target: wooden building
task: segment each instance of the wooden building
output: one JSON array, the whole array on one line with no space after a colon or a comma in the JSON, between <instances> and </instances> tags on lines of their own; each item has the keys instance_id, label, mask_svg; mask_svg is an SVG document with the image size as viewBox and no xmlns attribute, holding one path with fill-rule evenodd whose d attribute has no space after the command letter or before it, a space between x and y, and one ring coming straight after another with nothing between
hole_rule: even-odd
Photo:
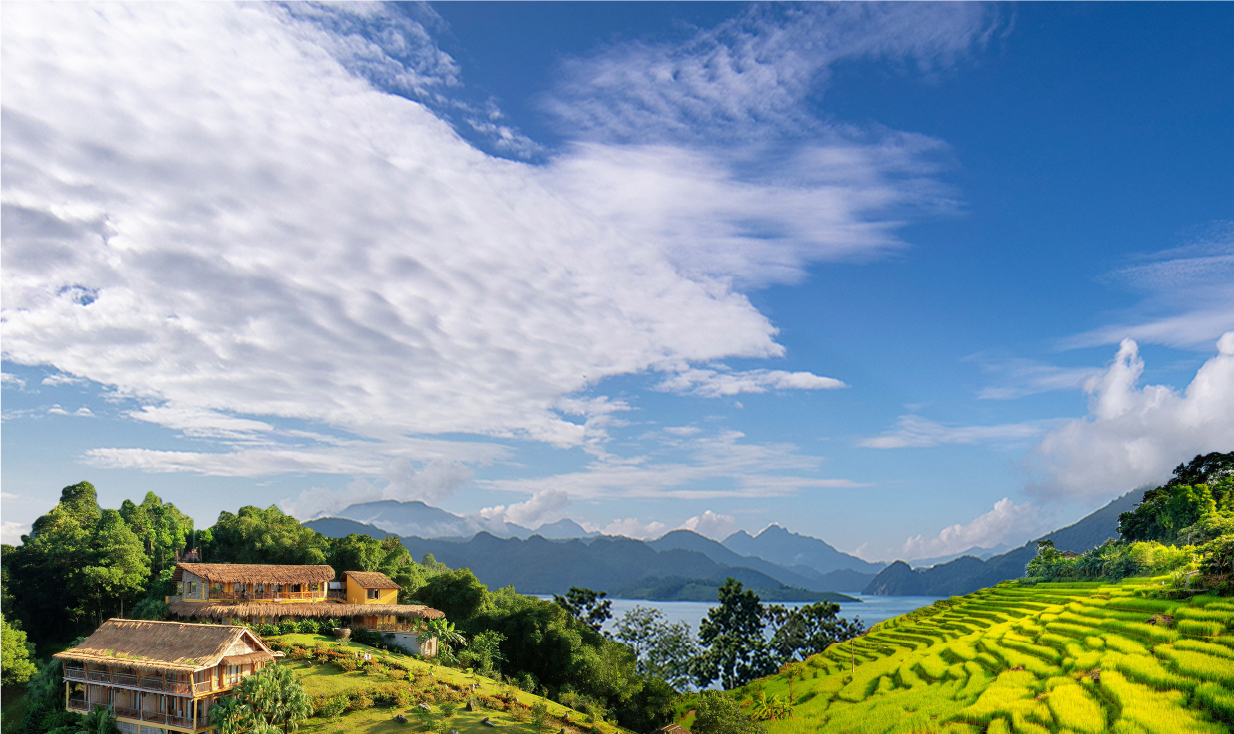
<instances>
[{"instance_id":1,"label":"wooden building","mask_svg":"<svg viewBox=\"0 0 1234 734\"><path fill-rule=\"evenodd\" d=\"M208 619L226 623L235 620L251 623L277 623L286 619L337 619L344 625L397 634L397 642L412 651L428 656L436 655L435 640L422 647L415 635L423 621L444 617L443 613L425 605L397 604L399 586L382 572L345 571L341 581L333 582L336 572L329 566L312 566L206 563L177 563L173 578L178 584L177 595L167 597L169 612L183 619Z\"/></svg>"},{"instance_id":2,"label":"wooden building","mask_svg":"<svg viewBox=\"0 0 1234 734\"><path fill-rule=\"evenodd\" d=\"M275 655L258 637L244 627L157 621L110 619L81 644L53 656L62 661L65 684L66 709L87 714L96 706L110 707L116 713L120 730L128 734L162 734L166 732L204 732L210 729L208 712L218 698L225 695L242 680L273 660Z\"/></svg>"}]
</instances>

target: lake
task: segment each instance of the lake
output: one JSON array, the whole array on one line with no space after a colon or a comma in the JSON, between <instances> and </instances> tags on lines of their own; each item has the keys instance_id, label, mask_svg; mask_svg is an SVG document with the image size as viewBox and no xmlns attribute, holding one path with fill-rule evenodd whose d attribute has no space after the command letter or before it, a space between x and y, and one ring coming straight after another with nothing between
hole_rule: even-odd
<instances>
[{"instance_id":1,"label":"lake","mask_svg":"<svg viewBox=\"0 0 1234 734\"><path fill-rule=\"evenodd\" d=\"M849 593L862 602L840 603L841 611L839 615L850 619L857 617L868 626L931 604L944 597L916 596L879 596ZM612 599L612 613L614 618L605 625L611 632L615 620L620 618L629 610L637 606L651 607L659 610L670 622L685 621L696 634L701 621L715 602L688 601L656 601L625 599ZM781 602L785 606L791 608L810 602ZM537 595L544 599L551 600L553 595Z\"/></svg>"}]
</instances>

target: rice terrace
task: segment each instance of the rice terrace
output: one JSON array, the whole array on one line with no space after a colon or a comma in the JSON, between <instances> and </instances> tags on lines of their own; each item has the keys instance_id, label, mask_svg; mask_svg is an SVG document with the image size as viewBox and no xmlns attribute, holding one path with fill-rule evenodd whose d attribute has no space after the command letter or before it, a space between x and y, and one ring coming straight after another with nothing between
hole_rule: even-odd
<instances>
[{"instance_id":1,"label":"rice terrace","mask_svg":"<svg viewBox=\"0 0 1234 734\"><path fill-rule=\"evenodd\" d=\"M1051 732L1161 734L1229 731L1234 718L1234 644L1234 598L1198 595L1184 601L1156 597L1164 579L1128 579L1116 584L1007 582L963 597L953 598L879 624L851 644L840 643L777 676L755 682L740 690L743 706L757 707L776 697L795 700L793 719L765 721L769 732L973 732L1039 734Z\"/></svg>"}]
</instances>

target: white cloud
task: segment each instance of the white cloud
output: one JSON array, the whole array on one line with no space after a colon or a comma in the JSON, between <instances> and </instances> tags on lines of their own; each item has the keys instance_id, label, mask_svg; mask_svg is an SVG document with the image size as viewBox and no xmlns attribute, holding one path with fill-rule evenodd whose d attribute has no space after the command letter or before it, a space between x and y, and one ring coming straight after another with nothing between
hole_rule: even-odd
<instances>
[{"instance_id":1,"label":"white cloud","mask_svg":"<svg viewBox=\"0 0 1234 734\"><path fill-rule=\"evenodd\" d=\"M672 461L655 456L624 457L609 455L596 459L581 471L524 479L476 480L482 488L530 495L549 489L565 490L573 499L653 498L708 499L727 497L760 498L796 495L801 489L860 486L847 480L804 475L818 470L822 458L801 454L792 444L751 444L742 442L744 435L735 431L725 431L714 435L692 437L681 441L675 448L685 453L684 459Z\"/></svg>"},{"instance_id":2,"label":"white cloud","mask_svg":"<svg viewBox=\"0 0 1234 734\"><path fill-rule=\"evenodd\" d=\"M86 454L93 465L231 476L313 471L378 476L389 459L478 461L503 449L422 437L464 433L587 447L596 455L620 403L586 393L606 377L652 371L672 373L699 394L839 387L840 381L803 372L694 370L730 357L769 358L784 354L773 326L737 288L741 284L792 281L815 261L867 258L899 245L893 233L910 209L931 211L950 206L949 195L932 180L940 142L907 133L813 128L806 144L793 110L835 59L880 55L937 67L983 42L992 27L987 9L884 7L753 13L677 51L656 48L703 87L706 69L722 61L724 82L705 94L714 131L731 100L734 121L768 119L783 144L719 157L699 140L665 139L638 146L598 133L568 144L541 167L489 156L461 138L448 121L475 114L451 96L461 83L459 68L432 40L433 18L408 19L379 6L27 4L6 7L2 34L5 261L1 277L6 360L52 367L143 405L131 415L216 444L220 451L163 451L104 446ZM638 106L623 100L664 98L657 119L671 124L689 96L674 78L651 76L627 93L590 96L586 114L620 119ZM572 68L559 100L639 57L619 52ZM329 427L315 434L278 428L289 420ZM493 130L517 152L523 144L511 130Z\"/></svg>"},{"instance_id":3,"label":"white cloud","mask_svg":"<svg viewBox=\"0 0 1234 734\"><path fill-rule=\"evenodd\" d=\"M790 372L775 370L734 371L691 368L676 373L659 384L658 390L692 394L707 397L733 396L742 393L763 393L772 389L837 389L847 387L842 381L833 378L823 377L807 372Z\"/></svg>"},{"instance_id":4,"label":"white cloud","mask_svg":"<svg viewBox=\"0 0 1234 734\"><path fill-rule=\"evenodd\" d=\"M548 517L559 517L560 513L570 502L570 497L565 491L549 489L538 492L526 501L506 506L500 505L482 509L479 514L486 520L497 520L527 527L533 527L548 521Z\"/></svg>"},{"instance_id":5,"label":"white cloud","mask_svg":"<svg viewBox=\"0 0 1234 734\"><path fill-rule=\"evenodd\" d=\"M899 552L899 556L905 560L943 556L964 551L974 547L990 548L1002 543L1018 544L1036 534L1039 528L1037 507L1028 501L1017 505L1008 498L1003 498L994 505L993 509L964 525L957 524L944 528L935 538L919 535L907 539Z\"/></svg>"},{"instance_id":6,"label":"white cloud","mask_svg":"<svg viewBox=\"0 0 1234 734\"><path fill-rule=\"evenodd\" d=\"M887 449L914 447L930 447L948 444L971 444L995 442L1018 442L1038 436L1048 430L1050 422L1037 421L987 426L951 426L913 415L904 415L897 420L897 428L880 436L861 439L857 445L868 448Z\"/></svg>"},{"instance_id":7,"label":"white cloud","mask_svg":"<svg viewBox=\"0 0 1234 734\"><path fill-rule=\"evenodd\" d=\"M87 407L83 406L77 409L73 414L73 415L81 417L93 417L94 413Z\"/></svg>"},{"instance_id":8,"label":"white cloud","mask_svg":"<svg viewBox=\"0 0 1234 734\"><path fill-rule=\"evenodd\" d=\"M816 129L817 122L803 112L802 100L824 88L831 65L840 60L874 57L895 58L913 62L923 69L943 67L986 41L999 23L994 10L964 3L950 6L841 4L796 6L758 5L714 28L700 29L684 42L652 44L639 42L617 44L594 56L565 62L563 78L545 106L560 118L562 128L590 139L614 141L687 140L706 145L783 134L785 130Z\"/></svg>"},{"instance_id":9,"label":"white cloud","mask_svg":"<svg viewBox=\"0 0 1234 734\"><path fill-rule=\"evenodd\" d=\"M63 408L58 404L54 404L46 410L47 414L54 415L69 415L68 411Z\"/></svg>"},{"instance_id":10,"label":"white cloud","mask_svg":"<svg viewBox=\"0 0 1234 734\"><path fill-rule=\"evenodd\" d=\"M24 379L12 373L0 373L0 384L5 388L10 388L25 389L26 383Z\"/></svg>"},{"instance_id":11,"label":"white cloud","mask_svg":"<svg viewBox=\"0 0 1234 734\"><path fill-rule=\"evenodd\" d=\"M29 533L31 528L30 524L25 524L17 522L3 521L0 525L0 542L6 544L15 546L21 544L21 536Z\"/></svg>"},{"instance_id":12,"label":"white cloud","mask_svg":"<svg viewBox=\"0 0 1234 734\"><path fill-rule=\"evenodd\" d=\"M1234 332L1225 333L1217 342L1218 353L1203 364L1183 393L1163 385L1137 385L1145 365L1133 340L1123 340L1114 359L1104 373L1089 381L1085 389L1090 394L1088 416L1066 422L1046 435L1033 450L1032 463L1046 476L1031 489L1042 497L1072 498L1091 504L1145 484L1156 484L1168 479L1172 469L1197 454L1229 450L1234 444Z\"/></svg>"},{"instance_id":13,"label":"white cloud","mask_svg":"<svg viewBox=\"0 0 1234 734\"><path fill-rule=\"evenodd\" d=\"M77 384L81 384L84 380L72 376L60 373L56 373L44 377L40 384L47 386L56 386Z\"/></svg>"},{"instance_id":14,"label":"white cloud","mask_svg":"<svg viewBox=\"0 0 1234 734\"><path fill-rule=\"evenodd\" d=\"M381 472L385 480L384 485L376 485L364 478L354 480L343 490L332 490L319 487L313 487L300 493L297 497L282 500L279 504L286 512L300 519L305 519L334 514L353 504L383 500L409 501L418 500L434 505L449 497L474 478L473 470L460 462L440 459L429 462L418 470L409 460L390 460ZM373 475L373 471L354 471L351 473ZM320 473L344 473L336 469Z\"/></svg>"},{"instance_id":15,"label":"white cloud","mask_svg":"<svg viewBox=\"0 0 1234 734\"><path fill-rule=\"evenodd\" d=\"M1108 282L1124 285L1143 294L1143 300L1125 315L1122 323L1103 327L1063 340L1063 347L1075 348L1118 343L1128 338L1141 342L1188 348L1205 347L1224 333L1234 330L1234 222L1221 221L1212 223L1191 244L1145 256L1142 263L1117 270L1105 278Z\"/></svg>"},{"instance_id":16,"label":"white cloud","mask_svg":"<svg viewBox=\"0 0 1234 734\"><path fill-rule=\"evenodd\" d=\"M1093 376L1101 371L1093 368L1064 368L1024 358L997 359L982 357L982 370L1000 378L1000 384L986 386L978 394L979 399L1008 400L1051 391L1079 389Z\"/></svg>"},{"instance_id":17,"label":"white cloud","mask_svg":"<svg viewBox=\"0 0 1234 734\"><path fill-rule=\"evenodd\" d=\"M620 519L616 519L602 527L588 523L582 525L589 532L598 531L605 535L614 536L621 536L642 539L655 538L661 536L668 527L663 523L658 521L652 521L645 523L635 517Z\"/></svg>"},{"instance_id":18,"label":"white cloud","mask_svg":"<svg viewBox=\"0 0 1234 734\"><path fill-rule=\"evenodd\" d=\"M715 540L721 540L735 532L738 528L735 517L729 515L717 514L709 509L700 515L689 518L679 527L683 529L688 529Z\"/></svg>"}]
</instances>

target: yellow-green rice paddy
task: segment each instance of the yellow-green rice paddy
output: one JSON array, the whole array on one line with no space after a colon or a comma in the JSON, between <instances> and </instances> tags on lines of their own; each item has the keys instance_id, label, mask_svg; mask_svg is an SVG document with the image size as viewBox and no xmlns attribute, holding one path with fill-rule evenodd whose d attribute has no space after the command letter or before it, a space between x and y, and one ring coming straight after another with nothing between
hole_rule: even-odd
<instances>
[{"instance_id":1,"label":"yellow-green rice paddy","mask_svg":"<svg viewBox=\"0 0 1234 734\"><path fill-rule=\"evenodd\" d=\"M1221 734L1234 730L1234 606L1228 598L1199 596L1186 600L1153 598L1163 580L1140 579L1109 585L1090 583L1003 584L880 623L865 636L812 657L793 683L793 717L763 722L770 733L827 732L862 734L913 734L920 732L1036 734ZM757 681L735 692L747 706L761 695L789 698L789 681L784 674Z\"/></svg>"}]
</instances>

